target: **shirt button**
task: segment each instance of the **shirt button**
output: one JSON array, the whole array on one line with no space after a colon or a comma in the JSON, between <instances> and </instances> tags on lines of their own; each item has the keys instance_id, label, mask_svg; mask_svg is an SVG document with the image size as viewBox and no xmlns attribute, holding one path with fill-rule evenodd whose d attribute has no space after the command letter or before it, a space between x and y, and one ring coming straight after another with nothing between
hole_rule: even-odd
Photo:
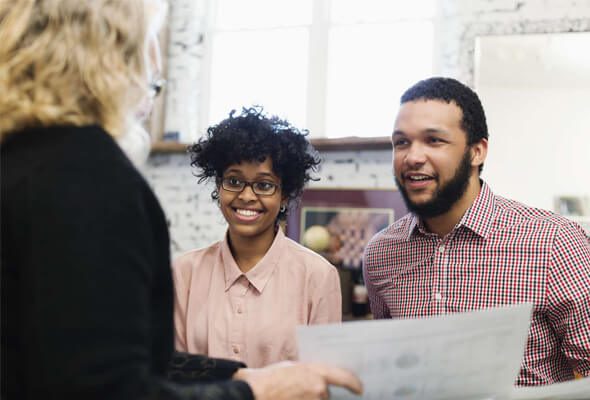
<instances>
[{"instance_id":1,"label":"shirt button","mask_svg":"<svg viewBox=\"0 0 590 400\"><path fill-rule=\"evenodd\" d=\"M238 346L233 346L233 350L232 348L234 354L239 354L240 351L239 350Z\"/></svg>"},{"instance_id":2,"label":"shirt button","mask_svg":"<svg viewBox=\"0 0 590 400\"><path fill-rule=\"evenodd\" d=\"M238 314L242 314L243 311L241 307L239 307L238 309L237 307L237 312Z\"/></svg>"},{"instance_id":3,"label":"shirt button","mask_svg":"<svg viewBox=\"0 0 590 400\"><path fill-rule=\"evenodd\" d=\"M441 245L438 249L440 253L443 253L445 249L445 246L443 245Z\"/></svg>"},{"instance_id":4,"label":"shirt button","mask_svg":"<svg viewBox=\"0 0 590 400\"><path fill-rule=\"evenodd\" d=\"M434 295L435 300L437 301L441 301L442 299L442 294L440 292L436 292Z\"/></svg>"}]
</instances>

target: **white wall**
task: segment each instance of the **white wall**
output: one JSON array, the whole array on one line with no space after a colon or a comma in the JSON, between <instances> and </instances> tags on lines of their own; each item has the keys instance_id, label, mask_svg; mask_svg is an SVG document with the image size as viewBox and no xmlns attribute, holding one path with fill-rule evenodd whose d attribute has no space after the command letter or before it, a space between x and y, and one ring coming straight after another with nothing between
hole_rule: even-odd
<instances>
[{"instance_id":1,"label":"white wall","mask_svg":"<svg viewBox=\"0 0 590 400\"><path fill-rule=\"evenodd\" d=\"M549 88L538 88L524 89L480 87L478 91L482 99L488 117L490 137L488 158L482 175L495 191L533 206L553 210L554 195L566 195L590 196L590 105L590 92L589 88L561 90Z\"/></svg>"},{"instance_id":2,"label":"white wall","mask_svg":"<svg viewBox=\"0 0 590 400\"><path fill-rule=\"evenodd\" d=\"M440 13L437 23L436 45L437 49L435 67L438 74L457 78L470 85L473 83L473 60L476 36L487 35L575 31L590 31L590 0L440 0ZM191 176L187 156L183 154L153 156L144 171L160 199L169 218L174 255L194 247L204 246L221 237L225 227L209 196L210 189L196 185L196 178ZM198 116L197 110L192 111L198 104L194 98L184 98L197 90L190 85L198 74L199 60L202 56L202 44L198 39L199 25L203 21L198 8L202 1L186 0L171 0L172 22L170 40L172 44L168 55L170 68L168 98L169 113L188 119L187 124L193 124ZM319 185L350 187L392 187L391 168L391 156L389 151L325 153L326 160ZM499 155L491 155L487 167L492 171L491 164L510 162ZM542 180L535 187L546 186L546 181ZM511 193L498 192L510 197Z\"/></svg>"}]
</instances>

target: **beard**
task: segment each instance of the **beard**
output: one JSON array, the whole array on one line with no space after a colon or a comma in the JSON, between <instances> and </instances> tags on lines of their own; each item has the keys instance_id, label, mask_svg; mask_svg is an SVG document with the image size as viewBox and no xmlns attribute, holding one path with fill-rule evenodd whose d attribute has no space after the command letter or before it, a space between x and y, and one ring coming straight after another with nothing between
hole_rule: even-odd
<instances>
[{"instance_id":1,"label":"beard","mask_svg":"<svg viewBox=\"0 0 590 400\"><path fill-rule=\"evenodd\" d=\"M396 177L395 180L406 205L409 210L421 218L431 218L439 216L449 211L454 204L465 194L468 186L471 170L471 160L469 148L467 148L460 163L451 179L446 183L437 188L431 199L422 203L413 202L409 197L405 188Z\"/></svg>"}]
</instances>

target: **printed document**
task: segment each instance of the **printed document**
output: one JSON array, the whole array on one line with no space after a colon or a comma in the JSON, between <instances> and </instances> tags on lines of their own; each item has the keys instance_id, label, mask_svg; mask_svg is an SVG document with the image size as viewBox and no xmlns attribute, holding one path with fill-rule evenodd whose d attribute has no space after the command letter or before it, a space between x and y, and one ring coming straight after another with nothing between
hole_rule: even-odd
<instances>
[{"instance_id":1,"label":"printed document","mask_svg":"<svg viewBox=\"0 0 590 400\"><path fill-rule=\"evenodd\" d=\"M532 308L530 304L516 305L434 317L396 320L355 321L338 324L303 326L297 328L299 354L301 361L323 362L347 368L355 372L363 380L364 390L363 399L376 400L465 400L510 399L515 381L519 371L528 333ZM356 399L357 397L343 389L332 387L330 399Z\"/></svg>"}]
</instances>

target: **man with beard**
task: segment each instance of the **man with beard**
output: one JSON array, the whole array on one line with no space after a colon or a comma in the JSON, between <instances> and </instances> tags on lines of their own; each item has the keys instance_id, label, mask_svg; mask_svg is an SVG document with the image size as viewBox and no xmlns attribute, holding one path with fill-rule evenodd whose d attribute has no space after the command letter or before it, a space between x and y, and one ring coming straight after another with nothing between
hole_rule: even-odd
<instances>
[{"instance_id":1,"label":"man with beard","mask_svg":"<svg viewBox=\"0 0 590 400\"><path fill-rule=\"evenodd\" d=\"M575 223L548 211L538 209L495 195L479 177L487 153L488 135L484 110L476 94L460 82L447 78L431 78L417 83L403 94L392 137L395 180L410 213L376 235L365 249L363 270L374 318L410 318L431 316L526 302L534 304L530 331L517 385L541 385L573 379L576 373L590 377L590 241L581 227Z\"/></svg>"}]
</instances>

